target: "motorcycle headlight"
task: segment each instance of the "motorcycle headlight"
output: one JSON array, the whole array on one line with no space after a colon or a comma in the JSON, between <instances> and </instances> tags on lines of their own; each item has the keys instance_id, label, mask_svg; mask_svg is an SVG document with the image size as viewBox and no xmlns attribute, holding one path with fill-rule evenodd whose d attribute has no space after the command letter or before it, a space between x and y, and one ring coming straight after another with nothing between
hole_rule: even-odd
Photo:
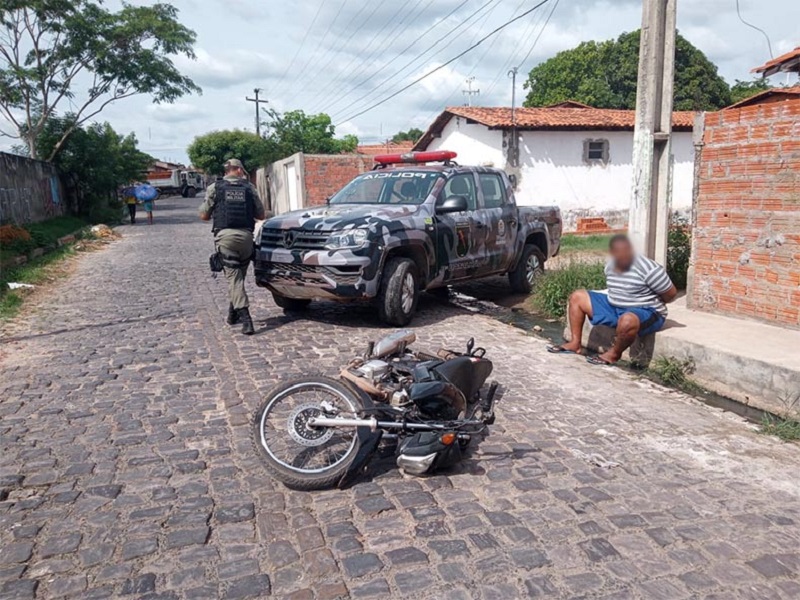
<instances>
[{"instance_id":1,"label":"motorcycle headlight","mask_svg":"<svg viewBox=\"0 0 800 600\"><path fill-rule=\"evenodd\" d=\"M332 233L325 244L325 248L331 250L349 248L353 249L362 247L367 243L368 233L366 229L350 229Z\"/></svg>"}]
</instances>

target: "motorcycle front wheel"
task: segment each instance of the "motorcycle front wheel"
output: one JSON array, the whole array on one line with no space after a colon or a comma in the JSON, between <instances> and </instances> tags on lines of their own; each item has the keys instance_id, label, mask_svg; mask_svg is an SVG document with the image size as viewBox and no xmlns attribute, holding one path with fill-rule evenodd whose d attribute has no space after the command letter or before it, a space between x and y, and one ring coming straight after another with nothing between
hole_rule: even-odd
<instances>
[{"instance_id":1,"label":"motorcycle front wheel","mask_svg":"<svg viewBox=\"0 0 800 600\"><path fill-rule=\"evenodd\" d=\"M331 378L319 376L297 379L279 384L270 390L254 416L252 426L253 442L269 473L288 487L301 490L312 490L328 488L335 485L347 471L357 455L359 444L356 428L314 427L308 425L310 418L324 416L329 417L356 418L365 405L356 392L341 382Z\"/></svg>"}]
</instances>

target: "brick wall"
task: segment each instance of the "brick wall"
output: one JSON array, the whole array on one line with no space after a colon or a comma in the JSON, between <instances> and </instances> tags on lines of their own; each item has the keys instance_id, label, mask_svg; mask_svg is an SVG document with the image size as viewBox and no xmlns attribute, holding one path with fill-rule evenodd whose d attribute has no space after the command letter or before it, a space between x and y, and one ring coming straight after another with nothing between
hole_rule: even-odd
<instances>
[{"instance_id":1,"label":"brick wall","mask_svg":"<svg viewBox=\"0 0 800 600\"><path fill-rule=\"evenodd\" d=\"M800 327L800 96L706 114L703 145L699 160L693 254L694 269L690 300L693 308L764 320L793 327Z\"/></svg>"},{"instance_id":2,"label":"brick wall","mask_svg":"<svg viewBox=\"0 0 800 600\"><path fill-rule=\"evenodd\" d=\"M324 204L325 199L338 191L357 175L371 169L373 163L371 157L356 155L304 155L305 205L310 206Z\"/></svg>"},{"instance_id":3,"label":"brick wall","mask_svg":"<svg viewBox=\"0 0 800 600\"><path fill-rule=\"evenodd\" d=\"M51 163L0 152L0 224L11 223L20 225L43 220L64 214L65 210L63 186L58 176L55 166Z\"/></svg>"}]
</instances>

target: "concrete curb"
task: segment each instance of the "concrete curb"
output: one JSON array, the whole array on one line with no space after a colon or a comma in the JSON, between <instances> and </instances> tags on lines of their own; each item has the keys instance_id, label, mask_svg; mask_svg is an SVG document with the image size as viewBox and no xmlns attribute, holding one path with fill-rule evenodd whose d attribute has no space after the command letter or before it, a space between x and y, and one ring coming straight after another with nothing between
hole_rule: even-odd
<instances>
[{"instance_id":1,"label":"concrete curb","mask_svg":"<svg viewBox=\"0 0 800 600\"><path fill-rule=\"evenodd\" d=\"M645 365L654 357L691 358L696 366L691 378L705 388L744 405L785 416L790 395L800 393L800 358L795 359L800 342L800 331L786 329L767 324L688 310L680 300L675 305L670 305L670 317L665 328L656 334L638 339L626 354L626 358ZM612 344L615 332L613 328L603 326L593 327L586 321L583 332L583 345L593 351L603 352ZM567 323L565 338L569 336L569 327Z\"/></svg>"},{"instance_id":2,"label":"concrete curb","mask_svg":"<svg viewBox=\"0 0 800 600\"><path fill-rule=\"evenodd\" d=\"M57 239L56 245L38 247L32 250L26 255L19 255L11 258L6 262L15 266L20 266L25 264L29 261L42 256L56 249L77 241L77 236L87 231L93 226L87 225L69 234Z\"/></svg>"}]
</instances>

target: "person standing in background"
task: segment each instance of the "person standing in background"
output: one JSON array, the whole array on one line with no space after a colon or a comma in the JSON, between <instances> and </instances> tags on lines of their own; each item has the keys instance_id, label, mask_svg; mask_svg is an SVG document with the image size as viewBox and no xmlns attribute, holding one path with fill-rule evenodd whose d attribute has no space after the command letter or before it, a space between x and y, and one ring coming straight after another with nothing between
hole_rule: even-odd
<instances>
[{"instance_id":1,"label":"person standing in background","mask_svg":"<svg viewBox=\"0 0 800 600\"><path fill-rule=\"evenodd\" d=\"M131 224L135 224L136 219L137 201L134 192L135 186L129 186L131 187L124 188L122 194L124 202L127 208Z\"/></svg>"}]
</instances>

